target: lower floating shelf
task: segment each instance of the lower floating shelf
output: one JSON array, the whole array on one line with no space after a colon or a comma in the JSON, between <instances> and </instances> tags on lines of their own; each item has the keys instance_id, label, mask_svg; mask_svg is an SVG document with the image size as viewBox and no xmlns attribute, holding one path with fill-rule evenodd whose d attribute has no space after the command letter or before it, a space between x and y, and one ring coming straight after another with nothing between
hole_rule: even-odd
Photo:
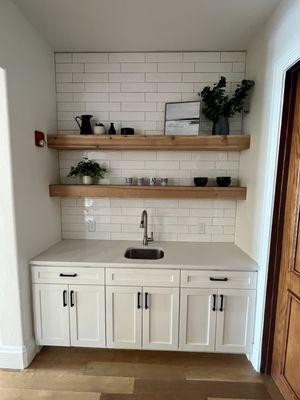
<instances>
[{"instance_id":1,"label":"lower floating shelf","mask_svg":"<svg viewBox=\"0 0 300 400\"><path fill-rule=\"evenodd\" d=\"M129 198L142 198L165 199L213 199L236 200L246 200L247 187L205 187L183 186L138 186L116 185L82 185L78 184L74 185L70 184L59 184L55 185L50 185L49 188L50 197L96 197Z\"/></svg>"}]
</instances>

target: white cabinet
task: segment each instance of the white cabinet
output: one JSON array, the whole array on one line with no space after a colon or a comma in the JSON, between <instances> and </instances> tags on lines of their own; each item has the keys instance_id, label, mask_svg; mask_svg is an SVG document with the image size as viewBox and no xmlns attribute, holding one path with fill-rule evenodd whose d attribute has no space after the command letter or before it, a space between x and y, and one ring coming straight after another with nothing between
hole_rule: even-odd
<instances>
[{"instance_id":1,"label":"white cabinet","mask_svg":"<svg viewBox=\"0 0 300 400\"><path fill-rule=\"evenodd\" d=\"M70 303L70 324L71 346L92 347L105 347L105 299L104 288L103 286L81 285L69 285Z\"/></svg>"},{"instance_id":2,"label":"white cabinet","mask_svg":"<svg viewBox=\"0 0 300 400\"><path fill-rule=\"evenodd\" d=\"M255 290L249 290L227 289L219 290L219 302L217 316L216 343L216 351L226 353L246 353L251 352L254 326L255 300Z\"/></svg>"},{"instance_id":3,"label":"white cabinet","mask_svg":"<svg viewBox=\"0 0 300 400\"><path fill-rule=\"evenodd\" d=\"M178 331L179 309L179 288L148 287L143 287L144 299L143 324L143 349L150 349L173 350L178 350Z\"/></svg>"},{"instance_id":4,"label":"white cabinet","mask_svg":"<svg viewBox=\"0 0 300 400\"><path fill-rule=\"evenodd\" d=\"M148 287L107 286L106 290L107 340L108 347L119 348L142 349L178 349L178 324L179 302L179 288Z\"/></svg>"},{"instance_id":5,"label":"white cabinet","mask_svg":"<svg viewBox=\"0 0 300 400\"><path fill-rule=\"evenodd\" d=\"M118 348L137 349L141 348L141 342L142 306L142 287L112 286L107 286L106 291L106 307L107 341L107 347Z\"/></svg>"},{"instance_id":6,"label":"white cabinet","mask_svg":"<svg viewBox=\"0 0 300 400\"><path fill-rule=\"evenodd\" d=\"M82 285L33 284L35 331L36 343L41 345L101 347L105 347L105 299L103 286Z\"/></svg>"},{"instance_id":7,"label":"white cabinet","mask_svg":"<svg viewBox=\"0 0 300 400\"><path fill-rule=\"evenodd\" d=\"M210 352L215 350L216 309L217 305L217 290L207 289L202 289L186 288L181 290L180 324L180 349L187 351L205 351Z\"/></svg>"},{"instance_id":8,"label":"white cabinet","mask_svg":"<svg viewBox=\"0 0 300 400\"><path fill-rule=\"evenodd\" d=\"M34 318L37 344L42 345L68 346L70 341L69 332L69 318L68 295L68 285L36 284L33 287L33 292Z\"/></svg>"},{"instance_id":9,"label":"white cabinet","mask_svg":"<svg viewBox=\"0 0 300 400\"><path fill-rule=\"evenodd\" d=\"M188 289L181 289L180 337L180 349L191 351L213 351L225 353L251 353L252 349L256 292L254 290L224 289L213 290L207 289Z\"/></svg>"}]
</instances>

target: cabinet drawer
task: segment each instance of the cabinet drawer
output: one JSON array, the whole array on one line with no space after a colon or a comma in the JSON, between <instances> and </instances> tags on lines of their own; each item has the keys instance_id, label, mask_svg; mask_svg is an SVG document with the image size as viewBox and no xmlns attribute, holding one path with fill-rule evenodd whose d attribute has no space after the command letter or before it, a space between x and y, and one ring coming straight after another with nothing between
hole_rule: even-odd
<instances>
[{"instance_id":1,"label":"cabinet drawer","mask_svg":"<svg viewBox=\"0 0 300 400\"><path fill-rule=\"evenodd\" d=\"M180 279L180 271L176 270L154 270L138 269L108 268L106 271L106 285L123 286L145 286L168 287L179 287Z\"/></svg>"},{"instance_id":2,"label":"cabinet drawer","mask_svg":"<svg viewBox=\"0 0 300 400\"><path fill-rule=\"evenodd\" d=\"M256 289L257 273L255 272L213 271L199 271L185 270L181 272L181 287L209 288L225 288L248 289Z\"/></svg>"},{"instance_id":3,"label":"cabinet drawer","mask_svg":"<svg viewBox=\"0 0 300 400\"><path fill-rule=\"evenodd\" d=\"M104 268L74 267L51 267L33 266L31 272L32 270L32 283L49 283L56 284L60 283L69 284L75 284L104 285L105 280L104 277Z\"/></svg>"}]
</instances>

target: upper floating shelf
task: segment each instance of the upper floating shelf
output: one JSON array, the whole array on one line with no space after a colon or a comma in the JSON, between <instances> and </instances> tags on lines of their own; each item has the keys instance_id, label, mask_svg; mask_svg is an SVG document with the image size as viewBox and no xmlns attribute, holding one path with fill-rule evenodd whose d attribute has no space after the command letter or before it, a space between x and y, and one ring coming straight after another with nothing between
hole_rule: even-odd
<instances>
[{"instance_id":1,"label":"upper floating shelf","mask_svg":"<svg viewBox=\"0 0 300 400\"><path fill-rule=\"evenodd\" d=\"M155 135L151 136L139 135L125 136L117 135L115 136L101 135L58 134L47 134L48 147L59 150L103 150L107 149L114 150L182 150L231 151L239 151L249 149L250 145L250 135L235 135L221 136L217 135L197 136L179 136Z\"/></svg>"}]
</instances>

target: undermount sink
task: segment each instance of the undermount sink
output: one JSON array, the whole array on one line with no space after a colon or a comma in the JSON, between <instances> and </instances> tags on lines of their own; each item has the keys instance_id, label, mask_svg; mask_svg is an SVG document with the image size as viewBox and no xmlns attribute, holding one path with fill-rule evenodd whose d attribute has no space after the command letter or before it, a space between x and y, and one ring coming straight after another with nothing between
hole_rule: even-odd
<instances>
[{"instance_id":1,"label":"undermount sink","mask_svg":"<svg viewBox=\"0 0 300 400\"><path fill-rule=\"evenodd\" d=\"M132 259L138 259L155 260L160 259L164 257L164 251L160 249L152 248L128 248L124 254L125 258Z\"/></svg>"}]
</instances>

